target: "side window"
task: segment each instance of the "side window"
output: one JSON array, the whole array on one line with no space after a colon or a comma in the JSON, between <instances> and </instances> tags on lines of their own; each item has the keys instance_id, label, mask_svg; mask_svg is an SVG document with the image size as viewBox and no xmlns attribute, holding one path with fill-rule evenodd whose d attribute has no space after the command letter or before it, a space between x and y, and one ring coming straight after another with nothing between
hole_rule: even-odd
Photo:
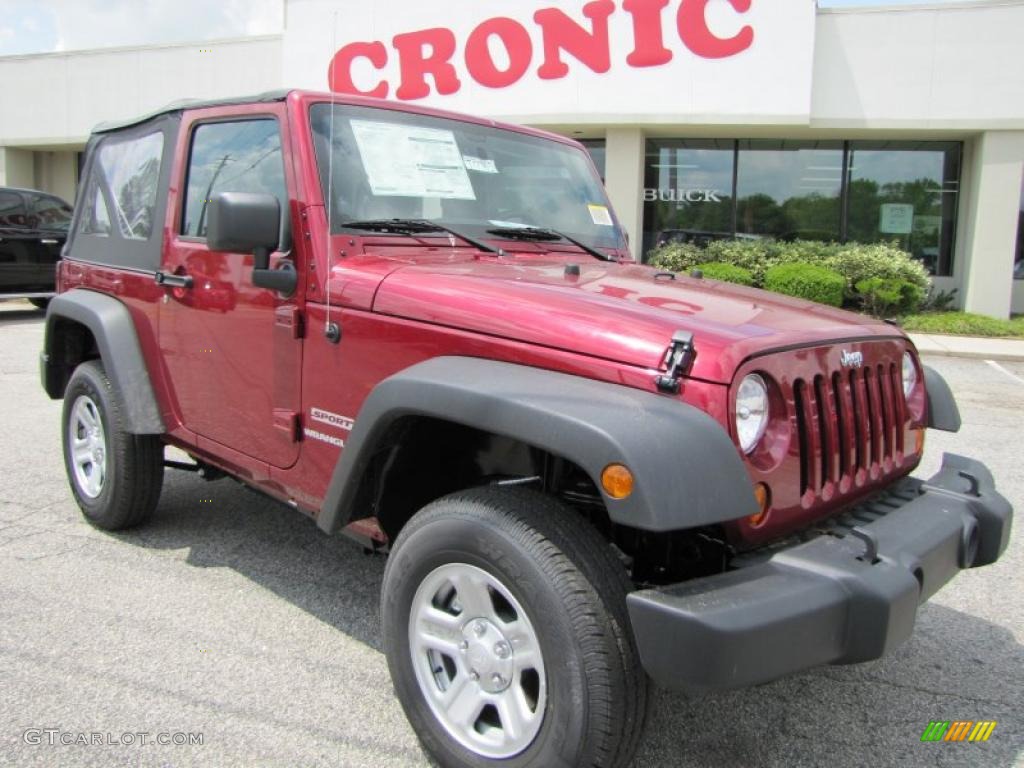
<instances>
[{"instance_id":1,"label":"side window","mask_svg":"<svg viewBox=\"0 0 1024 768\"><path fill-rule=\"evenodd\" d=\"M66 232L69 227L72 215L72 208L65 202L57 198L41 195L35 195L30 202L30 220L31 226L41 229Z\"/></svg>"},{"instance_id":2,"label":"side window","mask_svg":"<svg viewBox=\"0 0 1024 768\"><path fill-rule=\"evenodd\" d=\"M20 194L13 192L0 192L0 227L24 227L26 224L26 213L23 199Z\"/></svg>"},{"instance_id":3,"label":"side window","mask_svg":"<svg viewBox=\"0 0 1024 768\"><path fill-rule=\"evenodd\" d=\"M137 138L125 140L108 139L100 147L87 184L81 233L108 236L112 230L118 232L122 238L130 240L148 240L152 233L164 138L160 131Z\"/></svg>"},{"instance_id":4,"label":"side window","mask_svg":"<svg viewBox=\"0 0 1024 768\"><path fill-rule=\"evenodd\" d=\"M181 233L186 236L202 238L206 236L208 203L212 197L223 192L269 193L278 198L283 213L287 216L288 202L280 137L277 120L271 118L231 122L201 124L194 130L190 155Z\"/></svg>"}]
</instances>

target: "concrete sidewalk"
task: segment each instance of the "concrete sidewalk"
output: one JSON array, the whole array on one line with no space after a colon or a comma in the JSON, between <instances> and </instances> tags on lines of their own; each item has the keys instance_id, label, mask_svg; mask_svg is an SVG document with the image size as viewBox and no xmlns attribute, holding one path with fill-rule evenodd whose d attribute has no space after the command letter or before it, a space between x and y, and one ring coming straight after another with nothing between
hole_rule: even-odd
<instances>
[{"instance_id":1,"label":"concrete sidewalk","mask_svg":"<svg viewBox=\"0 0 1024 768\"><path fill-rule=\"evenodd\" d=\"M1017 362L1024 361L1024 339L1009 339L909 333L910 337L922 355L968 358Z\"/></svg>"}]
</instances>

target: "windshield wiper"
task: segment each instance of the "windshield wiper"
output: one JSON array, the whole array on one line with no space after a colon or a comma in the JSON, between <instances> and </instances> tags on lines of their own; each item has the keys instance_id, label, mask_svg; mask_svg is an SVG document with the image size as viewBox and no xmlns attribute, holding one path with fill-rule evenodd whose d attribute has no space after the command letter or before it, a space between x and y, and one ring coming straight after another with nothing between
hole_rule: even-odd
<instances>
[{"instance_id":1,"label":"windshield wiper","mask_svg":"<svg viewBox=\"0 0 1024 768\"><path fill-rule=\"evenodd\" d=\"M615 261L614 258L566 234L550 228L527 226L525 227L502 227L486 230L491 234L516 239L538 241L550 241L561 239L573 244L594 257L604 261Z\"/></svg>"},{"instance_id":2,"label":"windshield wiper","mask_svg":"<svg viewBox=\"0 0 1024 768\"><path fill-rule=\"evenodd\" d=\"M493 253L501 257L506 256L505 251L439 223L427 220L394 218L345 222L340 225L346 228L409 235L423 234L434 232L445 232L458 238L481 251Z\"/></svg>"}]
</instances>

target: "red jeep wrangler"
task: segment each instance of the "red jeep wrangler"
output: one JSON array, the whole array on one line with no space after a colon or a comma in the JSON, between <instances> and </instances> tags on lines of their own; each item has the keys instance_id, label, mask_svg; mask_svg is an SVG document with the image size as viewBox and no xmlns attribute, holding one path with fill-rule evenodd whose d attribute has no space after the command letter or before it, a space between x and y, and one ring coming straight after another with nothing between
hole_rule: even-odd
<instances>
[{"instance_id":1,"label":"red jeep wrangler","mask_svg":"<svg viewBox=\"0 0 1024 768\"><path fill-rule=\"evenodd\" d=\"M754 685L814 666L875 660L910 636L918 606L962 569L993 563L1007 546L1012 512L984 465L952 454L929 482L908 477L921 458L926 427L956 431L961 420L950 390L896 327L815 304L636 265L588 156L578 143L533 130L386 102L294 91L243 99L184 104L94 132L47 326L40 375L50 397L64 399L62 442L72 492L89 522L111 531L144 522L157 505L165 466L233 477L311 516L326 533L346 532L389 555L381 599L384 644L398 697L427 751L444 766L623 766L631 761L644 724L649 680L685 691ZM167 444L188 452L196 464L164 461Z\"/></svg>"}]
</instances>

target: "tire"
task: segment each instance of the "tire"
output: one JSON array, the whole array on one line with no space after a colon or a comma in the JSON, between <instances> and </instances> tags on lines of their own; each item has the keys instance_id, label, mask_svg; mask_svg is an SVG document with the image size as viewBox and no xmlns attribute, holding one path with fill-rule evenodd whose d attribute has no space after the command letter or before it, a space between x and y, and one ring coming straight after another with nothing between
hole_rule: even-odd
<instances>
[{"instance_id":1,"label":"tire","mask_svg":"<svg viewBox=\"0 0 1024 768\"><path fill-rule=\"evenodd\" d=\"M46 310L51 300L50 298L30 298L29 301L32 305L41 310Z\"/></svg>"},{"instance_id":2,"label":"tire","mask_svg":"<svg viewBox=\"0 0 1024 768\"><path fill-rule=\"evenodd\" d=\"M159 500L163 479L163 445L158 436L129 434L124 427L122 402L99 361L93 360L78 365L70 379L64 397L62 426L65 466L73 495L85 518L93 525L104 530L115 531L139 525L151 516Z\"/></svg>"},{"instance_id":3,"label":"tire","mask_svg":"<svg viewBox=\"0 0 1024 768\"><path fill-rule=\"evenodd\" d=\"M398 536L385 570L381 611L386 654L397 695L425 750L444 768L481 768L500 765L509 768L622 768L631 762L642 733L648 700L648 680L640 665L624 601L631 586L624 568L606 543L581 516L551 497L521 488L488 487L457 493L430 504L414 516ZM440 702L447 694L454 703L450 708Z\"/></svg>"}]
</instances>

